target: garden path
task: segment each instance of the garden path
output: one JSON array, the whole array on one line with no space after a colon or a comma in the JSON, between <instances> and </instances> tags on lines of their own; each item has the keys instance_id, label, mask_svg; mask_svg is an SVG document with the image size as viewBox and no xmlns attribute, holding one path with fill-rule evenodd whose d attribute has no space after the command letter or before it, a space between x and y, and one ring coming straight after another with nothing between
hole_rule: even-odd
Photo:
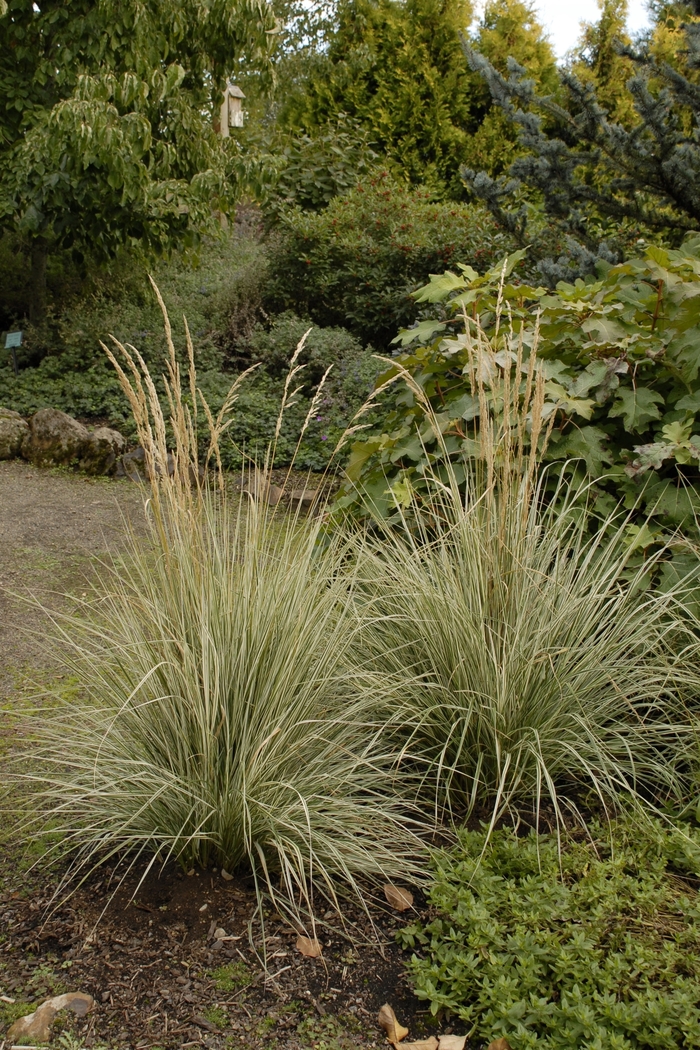
<instances>
[{"instance_id":1,"label":"garden path","mask_svg":"<svg viewBox=\"0 0 700 1050\"><path fill-rule=\"evenodd\" d=\"M48 673L56 661L57 653L46 646L47 620L38 603L50 609L66 609L69 594L84 593L89 580L94 580L96 567L100 558L119 551L124 544L126 522L138 530L144 528L143 491L131 482L112 479L96 479L62 470L38 469L17 460L0 462L0 699L7 700L25 674Z\"/></svg>"}]
</instances>

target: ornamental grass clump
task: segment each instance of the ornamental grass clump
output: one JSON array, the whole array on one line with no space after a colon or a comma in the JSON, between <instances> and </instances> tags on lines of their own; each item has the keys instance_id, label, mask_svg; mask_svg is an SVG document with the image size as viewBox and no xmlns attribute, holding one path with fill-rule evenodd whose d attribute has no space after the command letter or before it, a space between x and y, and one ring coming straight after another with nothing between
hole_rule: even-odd
<instances>
[{"instance_id":1,"label":"ornamental grass clump","mask_svg":"<svg viewBox=\"0 0 700 1050\"><path fill-rule=\"evenodd\" d=\"M568 814L614 805L620 794L657 803L684 795L694 731L686 702L697 694L697 636L683 598L698 572L664 594L649 584L666 551L633 568L627 517L613 514L591 526L589 489L542 471L539 464L558 410L548 397L544 370L537 359L537 339L528 353L522 339L512 336L506 350L493 348L482 331L465 316L465 338L471 348L472 395L477 408L473 432L465 436L463 462L429 472L428 499L399 484L391 489L403 527L387 528L376 518L377 539L359 554L363 587L355 591L365 670L390 699L388 717L403 735L403 762L423 770L422 796L434 804L438 816L460 821L475 810L492 821L527 810L561 823ZM441 441L449 423L435 415L420 385L397 366Z\"/></svg>"},{"instance_id":2,"label":"ornamental grass clump","mask_svg":"<svg viewBox=\"0 0 700 1050\"><path fill-rule=\"evenodd\" d=\"M355 586L342 536L318 543L321 520L270 509L266 501L228 495L217 461L219 439L236 396L236 384L219 419L208 412L210 482L201 476L197 454L196 376L190 343L190 396L188 408L164 309L170 356L165 381L174 445L169 453L165 417L152 379L137 351L118 345L108 352L132 405L151 483L148 506L150 529L146 544L134 539L127 557L108 566L98 591L80 616L57 621L80 692L72 702L44 715L34 727L27 806L73 856L71 874L87 871L108 858L143 867L173 859L185 866L214 864L252 873L260 890L271 893L279 907L298 914L312 912L318 896L335 901L338 891L359 888L358 879L386 878L400 855L406 871L416 871L419 848L392 772L393 755L384 742L371 702L355 688L347 657L353 634L348 595ZM293 397L294 359L284 401ZM263 470L255 480L259 492L266 482Z\"/></svg>"}]
</instances>

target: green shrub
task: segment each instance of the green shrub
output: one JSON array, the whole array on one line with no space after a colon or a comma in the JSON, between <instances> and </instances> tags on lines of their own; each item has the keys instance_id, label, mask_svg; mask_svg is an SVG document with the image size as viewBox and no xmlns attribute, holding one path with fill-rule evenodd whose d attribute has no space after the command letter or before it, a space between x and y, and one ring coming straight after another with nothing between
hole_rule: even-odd
<instances>
[{"instance_id":1,"label":"green shrub","mask_svg":"<svg viewBox=\"0 0 700 1050\"><path fill-rule=\"evenodd\" d=\"M700 341L697 319L700 264L700 238L691 238L677 251L648 247L641 256L612 267L601 265L599 276L572 285L558 284L556 293L507 279L524 254L515 253L506 264L505 284L499 292L503 267L500 263L480 277L467 266L435 277L416 296L418 303L432 310L432 316L396 338L406 348L396 361L412 375L438 415L443 442L429 426L424 407L402 383L384 395L386 413L382 419L382 432L369 431L353 446L345 504L361 497L362 490L406 482L421 491L424 469L454 455L458 460L470 447L471 431L480 414L470 379L476 354L477 322L501 355L513 358L521 334L526 354L539 330L538 354L547 375L545 413L558 413L545 456L548 461L578 460L582 469L598 481L595 500L603 516L623 497L628 507L638 504L665 526L692 526L700 505L697 487L700 462ZM485 392L489 404L493 404L506 357L495 362L494 385ZM471 337L464 331L463 308L468 311ZM652 525L646 535L653 539Z\"/></svg>"},{"instance_id":2,"label":"green shrub","mask_svg":"<svg viewBox=\"0 0 700 1050\"><path fill-rule=\"evenodd\" d=\"M124 432L131 435L134 431L128 404L115 377L103 365L82 371L64 371L57 358L45 358L37 367L22 369L16 377L10 367L0 368L0 405L10 408L27 417L40 409L47 407L57 408L71 415L82 418L104 418Z\"/></svg>"},{"instance_id":3,"label":"green shrub","mask_svg":"<svg viewBox=\"0 0 700 1050\"><path fill-rule=\"evenodd\" d=\"M561 841L553 835L518 837L507 828L491 833L460 831L458 846L435 857L435 881L428 898L435 918L409 926L398 935L404 946L420 950L408 966L418 997L429 1002L431 1011L448 1010L476 1042L505 1037L516 1050L589 1050L690 1050L700 1045L700 918L695 881L700 870L697 832L692 843L658 823L641 826L623 823L615 827L611 843L608 829L590 827L591 842ZM694 877L690 882L677 877L677 861Z\"/></svg>"},{"instance_id":4,"label":"green shrub","mask_svg":"<svg viewBox=\"0 0 700 1050\"><path fill-rule=\"evenodd\" d=\"M266 300L271 313L290 309L309 317L321 327L340 326L348 328L357 338L376 347L386 347L400 326L411 323L417 315L417 306L409 293L432 274L460 260L487 266L507 249L509 240L482 208L433 202L427 190L410 190L384 175L364 180L343 197L335 197L324 211L309 214L297 208L282 214L276 241L270 247L270 277Z\"/></svg>"},{"instance_id":5,"label":"green shrub","mask_svg":"<svg viewBox=\"0 0 700 1050\"><path fill-rule=\"evenodd\" d=\"M362 352L362 345L344 328L321 328L314 326L312 322L299 317L289 310L275 318L269 327L258 324L246 344L251 361L260 361L269 375L278 376L286 374L291 357L303 336L308 332L303 351L298 360L306 367L303 377L306 384L316 385L331 364L335 368L349 359L356 359Z\"/></svg>"}]
</instances>

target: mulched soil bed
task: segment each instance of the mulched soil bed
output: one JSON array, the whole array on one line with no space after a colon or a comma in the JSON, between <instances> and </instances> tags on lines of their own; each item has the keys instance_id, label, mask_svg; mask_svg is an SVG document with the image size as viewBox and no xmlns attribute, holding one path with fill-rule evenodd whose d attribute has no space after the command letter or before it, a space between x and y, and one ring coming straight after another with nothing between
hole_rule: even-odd
<instances>
[{"instance_id":1,"label":"mulched soil bed","mask_svg":"<svg viewBox=\"0 0 700 1050\"><path fill-rule=\"evenodd\" d=\"M319 935L324 955L318 959L304 958L296 948L297 932L275 915L265 919L266 969L261 960L262 933L259 921L253 921L253 948L248 933L255 910L255 894L245 880L225 880L218 872L204 871L189 875L175 869L149 874L138 889L138 874L133 874L116 890L107 872L99 872L58 909L50 910L46 887L32 886L26 876L8 877L0 894L0 994L16 1003L0 1002L1 1033L31 1004L64 991L83 991L95 996L95 1009L83 1020L56 1019L56 1033L63 1024L91 1046L127 1047L139 1050L193 1046L339 1050L385 1043L375 1020L380 1006L388 1001L415 1038L427 1031L428 1015L404 980L405 954L397 948L392 933L409 917L373 910L375 933L358 908L351 916L357 928L352 942L340 935L331 913ZM212 933L219 926L232 938L213 952Z\"/></svg>"}]
</instances>

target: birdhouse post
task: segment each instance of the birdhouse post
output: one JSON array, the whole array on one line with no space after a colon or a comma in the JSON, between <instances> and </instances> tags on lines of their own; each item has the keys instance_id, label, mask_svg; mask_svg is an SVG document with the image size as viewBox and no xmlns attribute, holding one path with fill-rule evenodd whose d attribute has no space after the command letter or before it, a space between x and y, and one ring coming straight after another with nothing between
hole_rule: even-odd
<instances>
[{"instance_id":1,"label":"birdhouse post","mask_svg":"<svg viewBox=\"0 0 700 1050\"><path fill-rule=\"evenodd\" d=\"M230 129L236 127L243 127L244 121L244 115L242 107L242 100L246 97L239 87L228 82L226 87L220 111L220 134L224 137L229 137Z\"/></svg>"}]
</instances>

